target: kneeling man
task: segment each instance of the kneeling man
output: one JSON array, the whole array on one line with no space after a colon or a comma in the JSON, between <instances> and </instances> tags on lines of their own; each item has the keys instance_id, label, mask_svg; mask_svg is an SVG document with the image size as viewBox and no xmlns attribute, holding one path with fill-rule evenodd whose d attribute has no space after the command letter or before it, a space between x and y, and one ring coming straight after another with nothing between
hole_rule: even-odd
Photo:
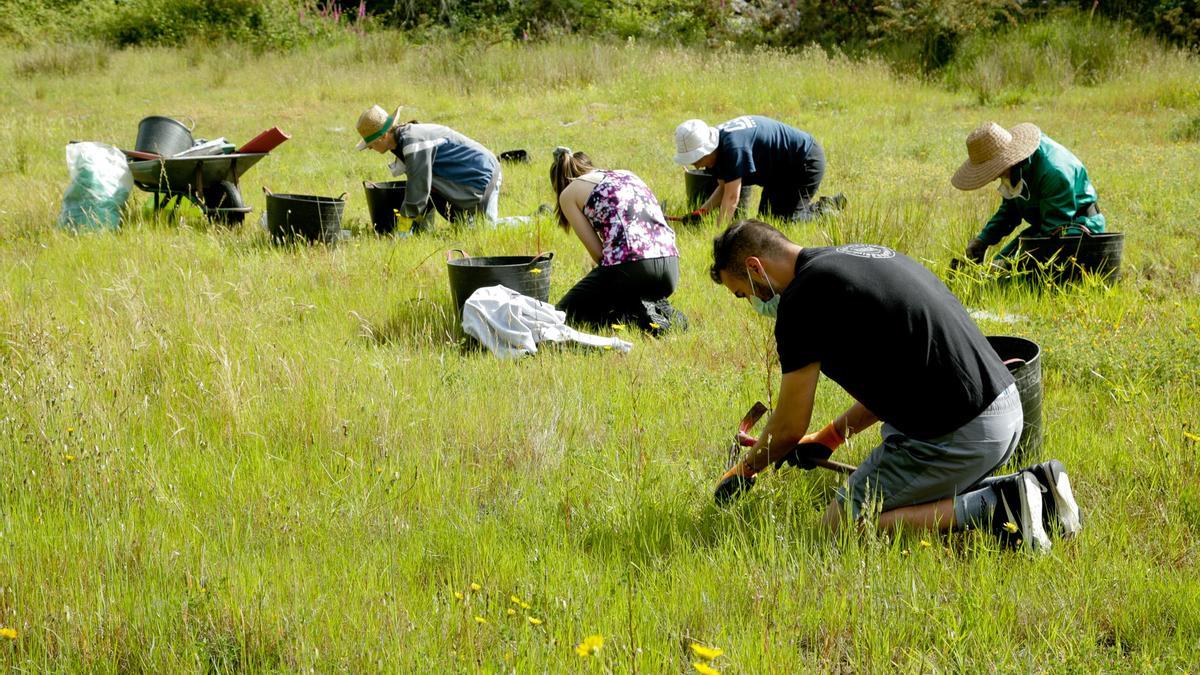
<instances>
[{"instance_id":1,"label":"kneeling man","mask_svg":"<svg viewBox=\"0 0 1200 675\"><path fill-rule=\"evenodd\" d=\"M1022 430L1022 408L1013 378L959 301L938 278L914 260L883 246L859 244L802 248L765 223L749 220L732 225L714 240L712 279L765 315L774 317L777 348L783 373L776 408L746 458L723 477L715 495L723 502L752 486L755 475L772 463L812 469L812 457L826 457L849 437L882 421L882 442L838 490L824 517L831 529L875 513L883 529L991 529L1005 545L1047 552L1051 545L1048 532L1056 530L1069 537L1080 531L1079 511L1061 463L1053 460L1007 476L991 477L1012 455ZM815 390L821 373L842 386L857 402L817 432L809 433Z\"/></svg>"}]
</instances>

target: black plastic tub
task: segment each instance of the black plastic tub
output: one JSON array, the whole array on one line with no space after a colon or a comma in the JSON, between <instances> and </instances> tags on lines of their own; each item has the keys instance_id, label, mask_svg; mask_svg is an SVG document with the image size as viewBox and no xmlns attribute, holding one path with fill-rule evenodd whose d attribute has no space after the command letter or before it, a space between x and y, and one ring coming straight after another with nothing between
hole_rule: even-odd
<instances>
[{"instance_id":1,"label":"black plastic tub","mask_svg":"<svg viewBox=\"0 0 1200 675\"><path fill-rule=\"evenodd\" d=\"M345 202L345 195L338 197L330 197L294 194L279 194L267 192L267 225L272 238L280 242L284 242L302 238L310 242L319 241L329 243L335 242L340 234L341 220Z\"/></svg>"},{"instance_id":2,"label":"black plastic tub","mask_svg":"<svg viewBox=\"0 0 1200 675\"><path fill-rule=\"evenodd\" d=\"M1021 438L1012 458L1017 466L1023 467L1038 460L1043 443L1042 405L1043 389L1039 345L1027 339L1013 336L987 336L988 341L1014 377L1022 405L1024 420Z\"/></svg>"},{"instance_id":3,"label":"black plastic tub","mask_svg":"<svg viewBox=\"0 0 1200 675\"><path fill-rule=\"evenodd\" d=\"M685 169L685 190L688 209L696 209L705 202L716 188L718 184L717 178L708 172L692 169ZM742 218L748 210L753 196L753 187L749 185L743 185L740 190L738 206L735 211L735 218Z\"/></svg>"},{"instance_id":4,"label":"black plastic tub","mask_svg":"<svg viewBox=\"0 0 1200 675\"><path fill-rule=\"evenodd\" d=\"M369 215L374 229L379 234L384 235L393 233L396 227L397 213L404 203L406 192L406 181L399 181L377 182L363 181ZM419 227L414 226L413 233L420 231ZM409 234L405 232L399 234Z\"/></svg>"},{"instance_id":5,"label":"black plastic tub","mask_svg":"<svg viewBox=\"0 0 1200 675\"><path fill-rule=\"evenodd\" d=\"M1120 232L1055 237L1020 237L1018 249L1019 254L1018 263L1020 269L1044 276L1048 276L1055 280L1068 281L1077 279L1084 273L1096 275L1106 280L1119 278L1123 254L1124 233Z\"/></svg>"},{"instance_id":6,"label":"black plastic tub","mask_svg":"<svg viewBox=\"0 0 1200 675\"><path fill-rule=\"evenodd\" d=\"M189 129L179 121L163 116L150 116L140 120L135 146L136 151L155 153L167 158L193 147L193 138Z\"/></svg>"},{"instance_id":7,"label":"black plastic tub","mask_svg":"<svg viewBox=\"0 0 1200 675\"><path fill-rule=\"evenodd\" d=\"M536 256L505 256L471 257L461 250L455 249L448 254L447 265L451 293L461 323L462 311L466 301L475 290L486 286L502 285L525 296L548 302L552 267L553 252L546 252ZM454 259L455 252L461 256Z\"/></svg>"}]
</instances>

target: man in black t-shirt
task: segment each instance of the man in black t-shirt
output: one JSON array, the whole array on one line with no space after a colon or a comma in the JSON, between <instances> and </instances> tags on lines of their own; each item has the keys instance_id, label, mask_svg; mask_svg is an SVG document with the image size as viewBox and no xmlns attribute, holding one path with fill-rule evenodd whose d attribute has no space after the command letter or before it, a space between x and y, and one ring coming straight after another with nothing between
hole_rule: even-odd
<instances>
[{"instance_id":1,"label":"man in black t-shirt","mask_svg":"<svg viewBox=\"0 0 1200 675\"><path fill-rule=\"evenodd\" d=\"M1061 463L1053 460L1007 476L988 477L1010 457L1019 440L1023 419L1020 401L1012 376L957 299L934 275L912 259L883 246L860 244L802 249L769 225L751 220L734 224L714 240L712 278L739 298L748 298L757 312L776 317L775 336L783 374L775 411L745 459L723 476L716 495L723 502L753 485L754 475L771 463L813 468L812 458L826 458L847 438L882 420L882 442L838 491L824 518L832 529L878 511L879 528L963 529L987 526L1006 543L1044 551L1051 546L1046 531L1057 529L1069 537L1080 531L1079 512ZM817 432L809 433L815 390L820 373L840 384L856 401L848 410Z\"/></svg>"}]
</instances>

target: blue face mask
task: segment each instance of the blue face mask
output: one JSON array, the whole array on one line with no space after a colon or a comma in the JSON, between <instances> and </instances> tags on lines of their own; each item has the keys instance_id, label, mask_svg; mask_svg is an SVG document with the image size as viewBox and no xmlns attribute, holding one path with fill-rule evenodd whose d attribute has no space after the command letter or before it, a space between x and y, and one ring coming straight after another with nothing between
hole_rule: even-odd
<instances>
[{"instance_id":1,"label":"blue face mask","mask_svg":"<svg viewBox=\"0 0 1200 675\"><path fill-rule=\"evenodd\" d=\"M749 299L754 310L761 315L766 317L773 318L777 317L779 303L781 298L774 290L769 278L764 276L767 280L768 286L772 293L772 297L766 301L761 300L753 291L754 287L754 283L748 269L747 273L752 289L752 294Z\"/></svg>"}]
</instances>

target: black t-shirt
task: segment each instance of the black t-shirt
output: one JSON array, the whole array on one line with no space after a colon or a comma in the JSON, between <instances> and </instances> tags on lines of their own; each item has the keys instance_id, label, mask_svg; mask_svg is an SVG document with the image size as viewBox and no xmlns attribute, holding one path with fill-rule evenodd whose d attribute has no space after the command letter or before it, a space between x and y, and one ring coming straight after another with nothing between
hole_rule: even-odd
<instances>
[{"instance_id":1,"label":"black t-shirt","mask_svg":"<svg viewBox=\"0 0 1200 675\"><path fill-rule=\"evenodd\" d=\"M775 332L782 370L785 374L819 361L821 371L881 419L913 438L931 438L951 432L978 416L1014 380L959 301L938 278L914 260L882 246L853 244L835 247L804 248L798 256L794 279L782 293Z\"/></svg>"},{"instance_id":2,"label":"black t-shirt","mask_svg":"<svg viewBox=\"0 0 1200 675\"><path fill-rule=\"evenodd\" d=\"M805 132L767 117L749 114L718 125L717 161L713 172L719 179L727 182L741 177L744 185L768 185L798 180L807 174L806 159L815 143L812 136Z\"/></svg>"}]
</instances>

